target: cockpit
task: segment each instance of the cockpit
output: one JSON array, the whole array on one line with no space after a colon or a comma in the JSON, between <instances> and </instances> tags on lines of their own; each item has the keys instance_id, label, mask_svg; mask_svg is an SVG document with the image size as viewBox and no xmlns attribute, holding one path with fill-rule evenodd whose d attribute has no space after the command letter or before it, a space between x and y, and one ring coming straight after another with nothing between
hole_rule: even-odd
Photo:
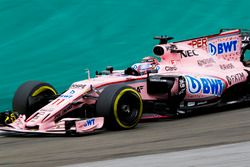
<instances>
[{"instance_id":1,"label":"cockpit","mask_svg":"<svg viewBox=\"0 0 250 167\"><path fill-rule=\"evenodd\" d=\"M157 67L157 66L159 63L157 59L153 57L149 56L148 57L144 57L141 61L140 63L136 63L134 64L130 67L125 70L125 74L130 75L136 75L136 76L140 75L144 75L148 73L156 73L158 72Z\"/></svg>"},{"instance_id":2,"label":"cockpit","mask_svg":"<svg viewBox=\"0 0 250 167\"><path fill-rule=\"evenodd\" d=\"M158 72L158 68L157 67L159 64L158 60L156 58L149 56L148 57L144 57L139 63L136 63L124 70L114 70L112 66L107 66L106 69L100 72L96 71L96 77L111 75L130 75L137 76L144 75L148 73L156 73Z\"/></svg>"}]
</instances>

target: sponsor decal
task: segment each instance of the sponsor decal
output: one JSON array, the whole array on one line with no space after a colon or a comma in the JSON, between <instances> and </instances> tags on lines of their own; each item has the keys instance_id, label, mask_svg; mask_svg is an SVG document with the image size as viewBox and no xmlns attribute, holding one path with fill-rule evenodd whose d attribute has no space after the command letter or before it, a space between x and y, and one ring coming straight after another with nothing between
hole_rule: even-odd
<instances>
[{"instance_id":1,"label":"sponsor decal","mask_svg":"<svg viewBox=\"0 0 250 167\"><path fill-rule=\"evenodd\" d=\"M233 75L227 76L226 77L227 80L229 84L230 85L240 82L246 79L246 78L243 72L242 73L238 73Z\"/></svg>"},{"instance_id":2,"label":"sponsor decal","mask_svg":"<svg viewBox=\"0 0 250 167\"><path fill-rule=\"evenodd\" d=\"M219 96L221 95L224 88L224 83L220 79L204 77L197 78L192 76L186 76L187 81L188 85L188 89L189 93L194 94L204 94L209 95L207 94Z\"/></svg>"},{"instance_id":3,"label":"sponsor decal","mask_svg":"<svg viewBox=\"0 0 250 167\"><path fill-rule=\"evenodd\" d=\"M65 98L65 99L73 97L72 93L73 95L75 92L75 90L72 90L68 93L70 94L64 94L60 95L61 98Z\"/></svg>"},{"instance_id":4,"label":"sponsor decal","mask_svg":"<svg viewBox=\"0 0 250 167\"><path fill-rule=\"evenodd\" d=\"M71 91L64 94L62 94L58 97L61 97L54 100L53 101L51 104L52 105L58 105L65 101L65 99L71 99L69 98L73 97L73 95L75 92L75 90L69 90Z\"/></svg>"},{"instance_id":5,"label":"sponsor decal","mask_svg":"<svg viewBox=\"0 0 250 167\"><path fill-rule=\"evenodd\" d=\"M197 54L195 50L185 50L181 52L181 56L182 58L185 57L185 58L188 57L199 56L198 52Z\"/></svg>"},{"instance_id":6,"label":"sponsor decal","mask_svg":"<svg viewBox=\"0 0 250 167\"><path fill-rule=\"evenodd\" d=\"M184 78L180 78L179 81L179 87L182 89L186 87L185 83L185 79Z\"/></svg>"},{"instance_id":7,"label":"sponsor decal","mask_svg":"<svg viewBox=\"0 0 250 167\"><path fill-rule=\"evenodd\" d=\"M71 90L70 93L70 94L74 94L75 92L75 90Z\"/></svg>"},{"instance_id":8,"label":"sponsor decal","mask_svg":"<svg viewBox=\"0 0 250 167\"><path fill-rule=\"evenodd\" d=\"M133 64L131 68L135 70L137 70L137 65L135 63L134 66Z\"/></svg>"},{"instance_id":9,"label":"sponsor decal","mask_svg":"<svg viewBox=\"0 0 250 167\"><path fill-rule=\"evenodd\" d=\"M213 42L208 43L208 50L210 54L210 55L214 55L218 54L219 55L225 53L237 52L236 51L238 41L236 40L229 40L231 41L224 42L220 42L216 44L212 43Z\"/></svg>"},{"instance_id":10,"label":"sponsor decal","mask_svg":"<svg viewBox=\"0 0 250 167\"><path fill-rule=\"evenodd\" d=\"M55 109L51 108L42 108L38 111L47 112L51 112Z\"/></svg>"},{"instance_id":11,"label":"sponsor decal","mask_svg":"<svg viewBox=\"0 0 250 167\"><path fill-rule=\"evenodd\" d=\"M141 89L142 91L144 86L138 86L136 89L138 93L141 93Z\"/></svg>"},{"instance_id":12,"label":"sponsor decal","mask_svg":"<svg viewBox=\"0 0 250 167\"><path fill-rule=\"evenodd\" d=\"M165 70L168 71L176 71L177 69L177 67L167 66L165 66Z\"/></svg>"},{"instance_id":13,"label":"sponsor decal","mask_svg":"<svg viewBox=\"0 0 250 167\"><path fill-rule=\"evenodd\" d=\"M176 65L176 61L174 60L170 60L170 62L172 65Z\"/></svg>"},{"instance_id":14,"label":"sponsor decal","mask_svg":"<svg viewBox=\"0 0 250 167\"><path fill-rule=\"evenodd\" d=\"M244 36L242 40L244 42L249 42L250 41L250 37L248 36Z\"/></svg>"},{"instance_id":15,"label":"sponsor decal","mask_svg":"<svg viewBox=\"0 0 250 167\"><path fill-rule=\"evenodd\" d=\"M59 97L63 98L68 99L72 97L72 95L62 95Z\"/></svg>"},{"instance_id":16,"label":"sponsor decal","mask_svg":"<svg viewBox=\"0 0 250 167\"><path fill-rule=\"evenodd\" d=\"M206 58L208 59L197 60L198 65L201 66L210 66L214 63L215 63L214 59L212 58Z\"/></svg>"},{"instance_id":17,"label":"sponsor decal","mask_svg":"<svg viewBox=\"0 0 250 167\"><path fill-rule=\"evenodd\" d=\"M86 86L87 85L81 84L72 84L70 88L75 89L84 89Z\"/></svg>"},{"instance_id":18,"label":"sponsor decal","mask_svg":"<svg viewBox=\"0 0 250 167\"><path fill-rule=\"evenodd\" d=\"M201 38L193 40L189 43L187 44L190 45L194 48L200 48L207 47L207 38Z\"/></svg>"},{"instance_id":19,"label":"sponsor decal","mask_svg":"<svg viewBox=\"0 0 250 167\"><path fill-rule=\"evenodd\" d=\"M173 45L167 46L165 47L167 51L170 50L177 50L177 46L172 44Z\"/></svg>"},{"instance_id":20,"label":"sponsor decal","mask_svg":"<svg viewBox=\"0 0 250 167\"><path fill-rule=\"evenodd\" d=\"M181 76L179 78L179 85L178 83L179 87L179 93L177 94L184 96L185 96L186 92L186 85L185 78Z\"/></svg>"},{"instance_id":21,"label":"sponsor decal","mask_svg":"<svg viewBox=\"0 0 250 167\"><path fill-rule=\"evenodd\" d=\"M160 70L160 66L156 66L156 70L160 71L158 70Z\"/></svg>"},{"instance_id":22,"label":"sponsor decal","mask_svg":"<svg viewBox=\"0 0 250 167\"><path fill-rule=\"evenodd\" d=\"M243 37L242 40L242 47L244 47L248 45L249 45L250 37L247 35Z\"/></svg>"},{"instance_id":23,"label":"sponsor decal","mask_svg":"<svg viewBox=\"0 0 250 167\"><path fill-rule=\"evenodd\" d=\"M65 94L67 95L63 94L59 96L62 98L71 98L72 96L73 95L69 95Z\"/></svg>"},{"instance_id":24,"label":"sponsor decal","mask_svg":"<svg viewBox=\"0 0 250 167\"><path fill-rule=\"evenodd\" d=\"M222 70L226 70L235 68L233 64L231 63L227 64L221 64L219 65Z\"/></svg>"},{"instance_id":25,"label":"sponsor decal","mask_svg":"<svg viewBox=\"0 0 250 167\"><path fill-rule=\"evenodd\" d=\"M95 124L95 119L90 119L86 120L85 124L82 126L86 127L91 126Z\"/></svg>"}]
</instances>

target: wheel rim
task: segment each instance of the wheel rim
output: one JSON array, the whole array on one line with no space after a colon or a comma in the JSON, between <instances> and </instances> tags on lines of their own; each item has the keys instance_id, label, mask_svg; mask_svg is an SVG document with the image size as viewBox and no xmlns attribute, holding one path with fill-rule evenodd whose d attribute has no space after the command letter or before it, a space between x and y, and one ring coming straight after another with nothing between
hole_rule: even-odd
<instances>
[{"instance_id":1,"label":"wheel rim","mask_svg":"<svg viewBox=\"0 0 250 167\"><path fill-rule=\"evenodd\" d=\"M119 98L117 102L117 104L115 108L115 113L116 119L119 125L125 128L130 128L136 125L139 120L141 116L142 110L142 102L140 98L140 97L136 91L132 89L132 91L121 92L122 94Z\"/></svg>"},{"instance_id":2,"label":"wheel rim","mask_svg":"<svg viewBox=\"0 0 250 167\"><path fill-rule=\"evenodd\" d=\"M35 102L34 104L34 101L36 101L36 98L41 99L39 98L43 99L43 96L49 96L56 95L57 93L52 87L48 86L42 86L40 87L31 94L28 105L29 105L29 110L31 111L31 115L33 113L47 104L48 104L48 101L46 100L39 100L39 103Z\"/></svg>"},{"instance_id":3,"label":"wheel rim","mask_svg":"<svg viewBox=\"0 0 250 167\"><path fill-rule=\"evenodd\" d=\"M36 90L35 89L35 93L34 91L31 96L36 96L44 92L52 92L49 94L55 94L53 95L57 94L55 90L49 86L42 86Z\"/></svg>"}]
</instances>

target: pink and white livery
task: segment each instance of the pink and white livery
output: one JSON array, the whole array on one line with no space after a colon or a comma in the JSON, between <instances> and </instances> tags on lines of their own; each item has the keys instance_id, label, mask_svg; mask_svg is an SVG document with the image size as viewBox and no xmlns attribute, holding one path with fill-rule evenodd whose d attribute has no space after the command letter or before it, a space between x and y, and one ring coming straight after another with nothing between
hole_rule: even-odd
<instances>
[{"instance_id":1,"label":"pink and white livery","mask_svg":"<svg viewBox=\"0 0 250 167\"><path fill-rule=\"evenodd\" d=\"M20 114L17 120L7 125L0 127L0 130L13 132L30 133L75 134L80 133L88 133L101 129L104 125L108 129L130 129L135 127L141 118L165 118L201 108L217 107L235 103L245 102L249 104L250 100L250 58L247 52L250 48L249 33L250 31L246 30L234 29L236 30L221 30L219 34L212 35L175 42L168 42L173 38L165 36L155 37L160 40L160 44L155 46L153 51L157 58L151 57L146 57L140 62L133 65L125 70L115 70L111 67L107 67L106 71L96 72L96 78L91 78L73 83L64 93L58 94L54 87L47 83L35 81L29 81L21 85L17 90L13 99L13 111L18 112Z\"/></svg>"}]
</instances>

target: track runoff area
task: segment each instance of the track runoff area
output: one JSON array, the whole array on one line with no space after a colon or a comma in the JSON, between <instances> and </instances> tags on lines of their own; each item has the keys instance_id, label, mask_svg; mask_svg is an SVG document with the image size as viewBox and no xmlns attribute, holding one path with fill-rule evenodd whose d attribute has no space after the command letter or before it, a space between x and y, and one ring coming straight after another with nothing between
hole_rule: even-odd
<instances>
[{"instance_id":1,"label":"track runoff area","mask_svg":"<svg viewBox=\"0 0 250 167\"><path fill-rule=\"evenodd\" d=\"M168 166L175 167L223 167L233 167L238 166L245 167L249 167L250 161L250 139L245 138L244 140L235 141L230 144L208 144L208 146L196 147L181 151L176 151L165 153L159 153L147 155L133 156L129 157L98 161L85 163L75 164L69 165L65 167L112 167L114 166L119 167L126 167L132 165L138 167L153 167L151 166L164 167ZM237 110L232 111L235 112L239 111L243 113L230 113L230 111L226 111L225 113L221 113L218 117L219 120L222 115L225 119L227 114L232 115L236 114L240 117L244 117L244 114L248 114L250 112L250 108L245 108ZM249 124L242 120L238 120L236 117L237 124L244 124L245 126L249 126ZM233 128L241 131L238 126L231 126L232 132L234 132ZM221 119L223 126L227 126L224 119ZM219 125L216 131L220 129ZM216 115L209 115L213 117ZM223 143L223 141L219 142ZM244 133L240 134L243 135ZM213 139L216 140L216 138Z\"/></svg>"},{"instance_id":2,"label":"track runoff area","mask_svg":"<svg viewBox=\"0 0 250 167\"><path fill-rule=\"evenodd\" d=\"M138 167L167 167L165 166L174 167L230 167L234 167L238 166L243 167L249 167L250 161L250 142L243 142L241 143L224 145L218 146L214 146L206 148L194 149L190 150L167 153L149 155L133 157L124 158L116 159L101 161L86 163L64 166L65 167L114 167L112 166L121 167L135 166Z\"/></svg>"}]
</instances>

